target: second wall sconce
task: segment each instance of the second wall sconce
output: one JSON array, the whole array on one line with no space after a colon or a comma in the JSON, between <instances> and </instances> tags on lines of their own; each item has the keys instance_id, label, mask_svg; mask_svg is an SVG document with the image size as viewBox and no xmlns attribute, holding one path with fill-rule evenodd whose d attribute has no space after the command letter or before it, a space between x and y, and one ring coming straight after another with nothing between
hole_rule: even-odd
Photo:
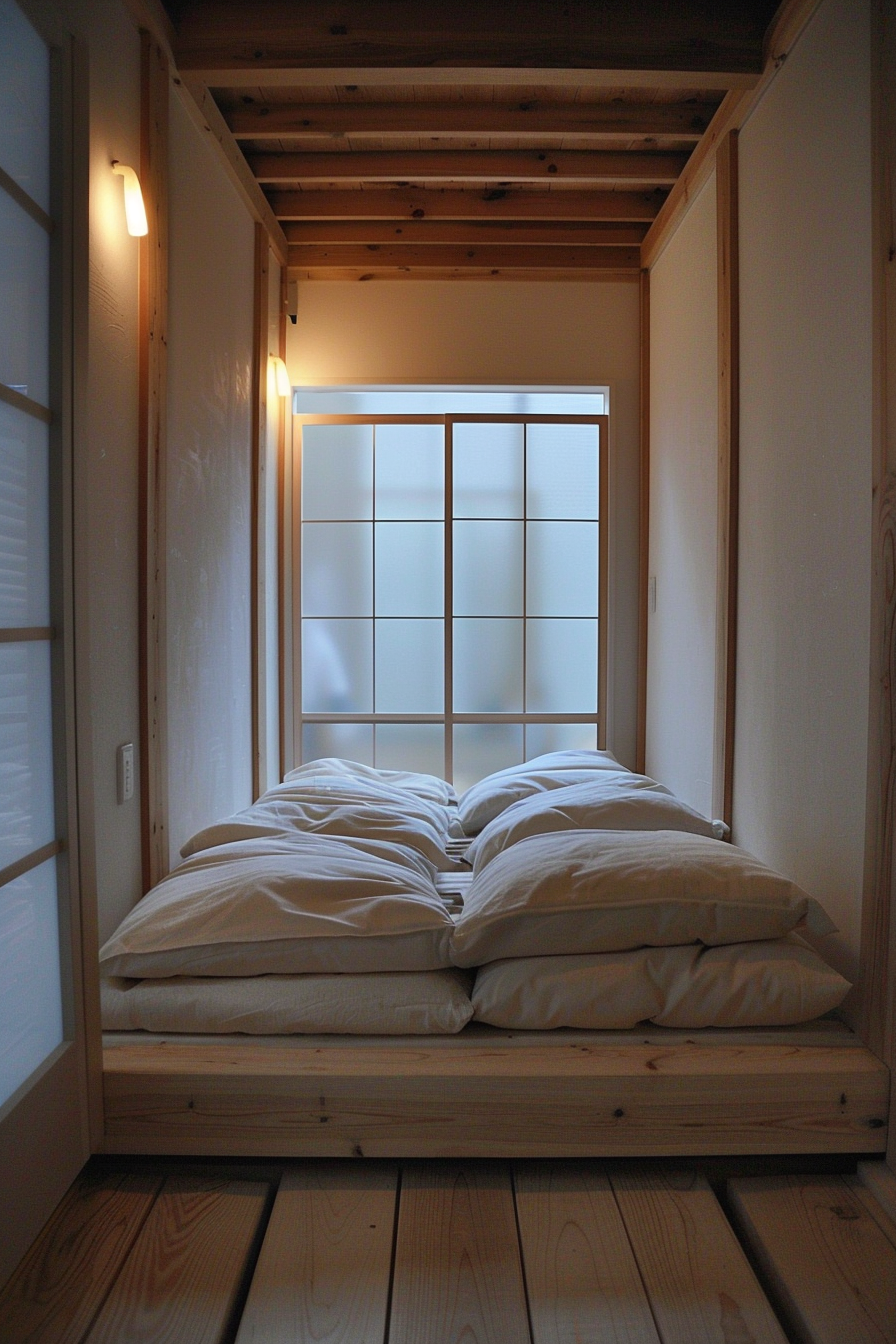
<instances>
[{"instance_id":1,"label":"second wall sconce","mask_svg":"<svg viewBox=\"0 0 896 1344\"><path fill-rule=\"evenodd\" d=\"M122 177L124 181L124 197L126 221L128 233L133 236L145 236L148 232L148 223L141 189L138 177L134 169L113 159L112 164L113 173Z\"/></svg>"},{"instance_id":2,"label":"second wall sconce","mask_svg":"<svg viewBox=\"0 0 896 1344\"><path fill-rule=\"evenodd\" d=\"M279 397L288 397L292 390L291 384L287 367L283 359L272 354L268 357L274 374L276 392Z\"/></svg>"}]
</instances>

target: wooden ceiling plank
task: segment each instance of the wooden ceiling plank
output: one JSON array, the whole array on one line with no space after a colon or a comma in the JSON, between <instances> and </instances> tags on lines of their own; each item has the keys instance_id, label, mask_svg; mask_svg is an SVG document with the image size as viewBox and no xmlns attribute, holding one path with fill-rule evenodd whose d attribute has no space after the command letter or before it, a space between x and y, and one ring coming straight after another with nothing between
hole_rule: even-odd
<instances>
[{"instance_id":1,"label":"wooden ceiling plank","mask_svg":"<svg viewBox=\"0 0 896 1344\"><path fill-rule=\"evenodd\" d=\"M639 271L630 269L540 269L536 267L514 268L487 268L481 267L459 268L436 267L402 268L398 267L364 268L325 267L312 270L290 267L287 272L289 280L305 282L327 281L332 282L362 282L382 280L431 281L484 281L606 283L637 283Z\"/></svg>"},{"instance_id":2,"label":"wooden ceiling plank","mask_svg":"<svg viewBox=\"0 0 896 1344\"><path fill-rule=\"evenodd\" d=\"M581 151L550 152L446 151L401 153L354 152L334 153L296 153L251 155L248 161L257 180L261 183L361 181L427 181L518 182L554 180L633 183L672 186L686 166L688 154Z\"/></svg>"},{"instance_id":3,"label":"wooden ceiling plank","mask_svg":"<svg viewBox=\"0 0 896 1344\"><path fill-rule=\"evenodd\" d=\"M344 244L330 245L289 245L288 266L306 269L321 266L363 267L368 266L520 267L533 266L544 269L557 268L638 269L640 262L639 247L595 247L568 245L479 244L472 246L397 243L386 245L363 246Z\"/></svg>"},{"instance_id":4,"label":"wooden ceiling plank","mask_svg":"<svg viewBox=\"0 0 896 1344\"><path fill-rule=\"evenodd\" d=\"M646 224L610 224L557 221L536 222L514 221L411 221L323 220L284 224L284 232L289 244L319 245L372 244L456 244L466 246L489 244L549 245L570 244L595 247L639 245L646 231Z\"/></svg>"},{"instance_id":5,"label":"wooden ceiling plank","mask_svg":"<svg viewBox=\"0 0 896 1344\"><path fill-rule=\"evenodd\" d=\"M655 218L664 198L658 192L568 191L550 193L543 191L499 191L489 192L424 190L409 188L361 190L272 191L269 196L272 209L280 221L357 219L380 220L536 220L650 222Z\"/></svg>"}]
</instances>

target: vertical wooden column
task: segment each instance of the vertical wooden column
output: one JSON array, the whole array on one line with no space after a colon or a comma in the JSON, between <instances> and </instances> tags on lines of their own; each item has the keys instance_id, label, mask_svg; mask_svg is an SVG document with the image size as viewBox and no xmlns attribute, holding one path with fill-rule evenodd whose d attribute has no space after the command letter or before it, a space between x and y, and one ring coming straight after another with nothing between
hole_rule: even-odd
<instances>
[{"instance_id":1,"label":"vertical wooden column","mask_svg":"<svg viewBox=\"0 0 896 1344\"><path fill-rule=\"evenodd\" d=\"M649 606L650 425L650 271L644 268L640 274L640 367L639 371L640 399L639 522L639 604L636 769L643 774L646 768L647 663Z\"/></svg>"},{"instance_id":2,"label":"vertical wooden column","mask_svg":"<svg viewBox=\"0 0 896 1344\"><path fill-rule=\"evenodd\" d=\"M734 738L737 635L739 468L739 282L737 131L730 131L719 146L716 162L717 188L718 287L718 490L717 625L713 783L713 814L731 824L733 791Z\"/></svg>"},{"instance_id":3,"label":"vertical wooden column","mask_svg":"<svg viewBox=\"0 0 896 1344\"><path fill-rule=\"evenodd\" d=\"M251 641L252 759L252 781L253 799L262 792L265 777L266 729L265 625L264 614L265 570L261 511L264 507L263 479L266 466L269 321L268 282L270 244L264 225L256 223L254 229L253 391L252 410L251 521L251 585L250 608Z\"/></svg>"},{"instance_id":4,"label":"vertical wooden column","mask_svg":"<svg viewBox=\"0 0 896 1344\"><path fill-rule=\"evenodd\" d=\"M287 731L291 732L291 717L288 722L286 706L287 674L286 611L286 547L289 534L285 521L287 476L286 469L287 452L291 444L291 436L286 432L292 421L292 397L281 410L278 432L277 459L277 601L278 623L277 639L278 657L278 713L279 773L281 777L287 771ZM288 273L285 265L280 265L279 354L285 363L287 352Z\"/></svg>"},{"instance_id":5,"label":"vertical wooden column","mask_svg":"<svg viewBox=\"0 0 896 1344\"><path fill-rule=\"evenodd\" d=\"M140 701L140 768L143 880L146 890L168 872L167 712L166 699L166 526L168 251L168 121L169 71L166 53L150 34L141 30L141 152L140 177L150 230L140 243L139 318L139 407L138 416L140 493L139 509Z\"/></svg>"}]
</instances>

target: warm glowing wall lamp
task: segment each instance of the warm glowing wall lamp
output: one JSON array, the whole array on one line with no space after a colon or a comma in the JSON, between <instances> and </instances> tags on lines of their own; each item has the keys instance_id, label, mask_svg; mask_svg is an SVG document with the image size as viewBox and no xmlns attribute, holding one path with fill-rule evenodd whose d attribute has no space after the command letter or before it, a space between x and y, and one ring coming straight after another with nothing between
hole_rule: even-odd
<instances>
[{"instance_id":1,"label":"warm glowing wall lamp","mask_svg":"<svg viewBox=\"0 0 896 1344\"><path fill-rule=\"evenodd\" d=\"M292 388L287 367L283 359L277 356L270 355L270 361L273 369L275 381L276 390L278 397L287 397L291 394Z\"/></svg>"},{"instance_id":2,"label":"warm glowing wall lamp","mask_svg":"<svg viewBox=\"0 0 896 1344\"><path fill-rule=\"evenodd\" d=\"M145 236L148 232L148 223L139 180L134 169L113 159L112 164L113 173L122 177L124 181L124 196L125 210L128 233L133 236Z\"/></svg>"}]
</instances>

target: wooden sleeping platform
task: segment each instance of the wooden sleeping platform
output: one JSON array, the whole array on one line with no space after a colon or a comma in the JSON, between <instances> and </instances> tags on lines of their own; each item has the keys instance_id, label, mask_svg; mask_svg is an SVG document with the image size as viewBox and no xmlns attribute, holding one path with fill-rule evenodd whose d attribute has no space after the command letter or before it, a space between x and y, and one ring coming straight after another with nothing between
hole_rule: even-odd
<instances>
[{"instance_id":1,"label":"wooden sleeping platform","mask_svg":"<svg viewBox=\"0 0 896 1344\"><path fill-rule=\"evenodd\" d=\"M106 1153L227 1156L427 1158L618 1157L739 1154L880 1153L886 1149L889 1071L842 1022L825 1020L792 1029L515 1033L475 1025L452 1037L167 1038L123 1033L107 1037L104 1052L105 1149Z\"/></svg>"}]
</instances>

